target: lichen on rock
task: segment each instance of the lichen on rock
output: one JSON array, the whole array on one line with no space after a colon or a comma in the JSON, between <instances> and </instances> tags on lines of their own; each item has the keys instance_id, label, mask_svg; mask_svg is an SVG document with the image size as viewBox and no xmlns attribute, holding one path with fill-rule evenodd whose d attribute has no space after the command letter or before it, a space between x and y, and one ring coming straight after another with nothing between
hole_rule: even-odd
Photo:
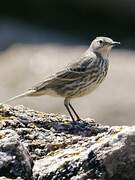
<instances>
[{"instance_id":1,"label":"lichen on rock","mask_svg":"<svg viewBox=\"0 0 135 180\"><path fill-rule=\"evenodd\" d=\"M8 105L3 105L0 109L0 178L5 177L11 179L19 178L24 179L45 180L43 179L52 180L66 179L77 180L93 179L108 180L124 179L129 180L135 179L135 126L130 127L126 126L115 126L111 127L98 124L89 118L84 120L77 121L76 123L72 122L66 115L49 114L32 110L23 106L18 106L12 107Z\"/></svg>"}]
</instances>

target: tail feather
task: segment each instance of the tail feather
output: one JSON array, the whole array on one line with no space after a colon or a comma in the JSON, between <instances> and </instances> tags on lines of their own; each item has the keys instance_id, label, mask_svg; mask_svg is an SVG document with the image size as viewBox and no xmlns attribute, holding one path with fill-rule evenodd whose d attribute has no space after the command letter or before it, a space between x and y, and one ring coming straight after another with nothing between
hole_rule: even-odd
<instances>
[{"instance_id":1,"label":"tail feather","mask_svg":"<svg viewBox=\"0 0 135 180\"><path fill-rule=\"evenodd\" d=\"M26 96L31 95L35 92L37 91L35 90L30 90L28 91L18 95L6 100L7 101L5 101L1 103L0 104L1 105L3 105L4 104L15 100Z\"/></svg>"}]
</instances>

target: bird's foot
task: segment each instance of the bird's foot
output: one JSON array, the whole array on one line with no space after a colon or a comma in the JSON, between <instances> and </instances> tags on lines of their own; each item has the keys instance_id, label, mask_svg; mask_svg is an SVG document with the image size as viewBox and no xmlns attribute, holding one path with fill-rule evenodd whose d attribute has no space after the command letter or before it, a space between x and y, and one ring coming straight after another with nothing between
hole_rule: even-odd
<instances>
[{"instance_id":1,"label":"bird's foot","mask_svg":"<svg viewBox=\"0 0 135 180\"><path fill-rule=\"evenodd\" d=\"M92 122L84 120L80 118L77 119L72 121L72 124L76 126L79 126L83 128L87 126L95 126L96 122L95 124L95 121L90 121Z\"/></svg>"},{"instance_id":2,"label":"bird's foot","mask_svg":"<svg viewBox=\"0 0 135 180\"><path fill-rule=\"evenodd\" d=\"M73 122L71 123L76 126L82 127L82 128L86 126L87 125L89 124L82 119L80 118L76 120L71 121Z\"/></svg>"}]
</instances>

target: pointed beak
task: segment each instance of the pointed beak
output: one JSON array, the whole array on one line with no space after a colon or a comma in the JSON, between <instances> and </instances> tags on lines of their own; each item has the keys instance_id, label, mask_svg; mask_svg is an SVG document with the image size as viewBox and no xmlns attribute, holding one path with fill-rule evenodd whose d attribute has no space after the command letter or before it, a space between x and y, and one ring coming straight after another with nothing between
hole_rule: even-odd
<instances>
[{"instance_id":1,"label":"pointed beak","mask_svg":"<svg viewBox=\"0 0 135 180\"><path fill-rule=\"evenodd\" d=\"M112 46L116 46L120 45L120 42L113 41L111 44Z\"/></svg>"}]
</instances>

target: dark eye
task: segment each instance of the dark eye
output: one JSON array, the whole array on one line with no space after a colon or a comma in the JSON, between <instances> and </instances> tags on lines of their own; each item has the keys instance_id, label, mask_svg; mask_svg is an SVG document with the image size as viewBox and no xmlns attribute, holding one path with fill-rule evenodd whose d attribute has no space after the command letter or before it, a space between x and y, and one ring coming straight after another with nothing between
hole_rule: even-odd
<instances>
[{"instance_id":1,"label":"dark eye","mask_svg":"<svg viewBox=\"0 0 135 180\"><path fill-rule=\"evenodd\" d=\"M102 44L104 42L101 40L99 40L99 43Z\"/></svg>"}]
</instances>

